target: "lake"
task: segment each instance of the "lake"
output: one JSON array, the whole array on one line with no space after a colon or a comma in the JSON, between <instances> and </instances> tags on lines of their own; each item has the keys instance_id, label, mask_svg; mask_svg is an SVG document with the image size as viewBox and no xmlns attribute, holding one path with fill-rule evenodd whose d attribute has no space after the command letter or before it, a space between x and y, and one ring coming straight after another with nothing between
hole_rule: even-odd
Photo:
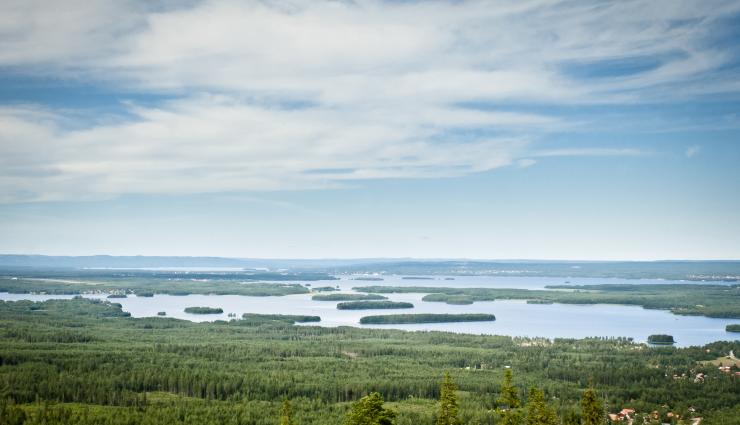
<instances>
[{"instance_id":1,"label":"lake","mask_svg":"<svg viewBox=\"0 0 740 425\"><path fill-rule=\"evenodd\" d=\"M227 315L234 312L238 317L245 313L316 315L321 317L321 326L348 326L413 330L434 330L464 333L553 338L616 337L631 337L645 343L649 334L669 334L674 336L678 346L700 345L719 340L740 340L740 334L725 332L725 326L740 320L674 315L664 310L650 310L637 306L608 305L530 304L520 300L501 300L489 302L477 302L471 305L453 305L420 301L424 294L383 294L393 301L407 301L414 304L414 309L372 310L336 310L336 302L312 301L310 293L277 297L254 297L230 295L191 295L183 296L161 295L109 300L120 303L133 317L157 316L158 311L164 311L168 316L197 322L229 319ZM383 281L361 281L351 276L335 281L324 281L305 283L314 287L337 286L344 292L352 292L352 287L373 285L406 286L520 288L525 289L543 289L546 285L569 284L681 283L676 281L611 279L578 279L523 277L455 276L453 281L437 277L430 279L404 279L400 276L386 276ZM496 316L496 322L478 322L398 325L360 325L359 320L362 316L394 313L490 313ZM28 300L67 299L73 296L0 293L1 300ZM182 310L191 306L221 307L224 314L206 315L187 314ZM88 297L105 299L105 295L84 295Z\"/></svg>"}]
</instances>

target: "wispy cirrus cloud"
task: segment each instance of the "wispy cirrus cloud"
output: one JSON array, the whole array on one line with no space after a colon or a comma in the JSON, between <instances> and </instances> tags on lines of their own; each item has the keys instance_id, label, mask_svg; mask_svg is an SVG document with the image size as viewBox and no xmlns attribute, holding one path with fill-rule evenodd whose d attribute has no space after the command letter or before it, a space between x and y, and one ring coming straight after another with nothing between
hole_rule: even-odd
<instances>
[{"instance_id":1,"label":"wispy cirrus cloud","mask_svg":"<svg viewBox=\"0 0 740 425\"><path fill-rule=\"evenodd\" d=\"M174 99L144 105L132 102L124 115L110 123L91 118L85 126L68 127L69 113L42 106L7 106L0 110L0 198L6 202L134 193L182 193L325 188L365 179L445 177L489 170L508 165L532 166L536 157L640 154L641 148L543 149L533 145L544 135L578 124L548 113L527 111L525 105L588 105L670 101L675 92L700 96L712 80L735 52L710 43L726 16L739 13L738 2L648 1L578 3L555 1L447 2L415 2L215 1L190 2L76 1L58 5L40 1L9 1L0 6L0 66L21 74L70 82L90 82L129 94L165 94ZM737 90L738 78L726 77L726 88ZM460 106L483 103L486 108Z\"/></svg>"},{"instance_id":2,"label":"wispy cirrus cloud","mask_svg":"<svg viewBox=\"0 0 740 425\"><path fill-rule=\"evenodd\" d=\"M138 108L131 110L134 120L114 125L101 125L72 131L63 129L62 118L46 110L0 110L0 138L3 154L0 158L2 200L50 200L94 194L106 196L125 193L192 193L222 191L254 191L335 187L347 181L385 178L442 177L492 169L509 164L527 144L527 140L503 137L458 141L452 136L446 141L447 125L454 124L458 128L469 124L469 116L457 123L447 116L440 127L433 111L416 121L360 119L325 109L265 109L242 104L220 96L209 96L170 102L163 108ZM473 121L477 127L485 122L487 114L479 114ZM501 119L494 113L488 118L495 124ZM515 119L518 124L526 121L526 116Z\"/></svg>"}]
</instances>

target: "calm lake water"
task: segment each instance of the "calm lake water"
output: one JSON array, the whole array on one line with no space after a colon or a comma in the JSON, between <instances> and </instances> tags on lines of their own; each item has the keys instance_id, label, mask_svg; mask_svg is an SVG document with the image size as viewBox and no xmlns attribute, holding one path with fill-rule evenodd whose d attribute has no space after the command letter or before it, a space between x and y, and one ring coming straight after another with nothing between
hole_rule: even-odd
<instances>
[{"instance_id":1,"label":"calm lake water","mask_svg":"<svg viewBox=\"0 0 740 425\"><path fill-rule=\"evenodd\" d=\"M321 326L347 326L417 330L435 330L465 333L554 338L559 337L581 338L595 336L618 337L631 337L643 343L649 334L669 334L674 336L678 346L700 345L719 340L740 340L740 334L725 332L725 326L740 320L674 315L666 311L645 309L634 306L608 305L530 304L517 300L504 300L489 302L477 302L471 305L452 305L420 301L424 294L386 294L390 300L413 302L414 309L387 310L336 310L336 302L312 301L310 293L277 297L253 297L230 295L206 295L134 297L110 300L119 303L134 317L156 316L159 311L165 311L167 316L199 322L221 319L228 320L228 314L256 313L317 315L321 317ZM522 277L457 277L453 280L435 278L430 280L404 279L399 276L391 276L382 281L361 281L349 276L337 281L309 282L313 287L337 286L344 292L352 292L352 287L375 285L397 286L484 287L540 289L548 285L564 284L567 280L570 284L639 283L681 283L676 281L608 279L577 279ZM361 316L394 313L491 313L496 315L497 320L493 322L480 322L402 325L359 325ZM67 299L73 296L60 296L0 293L1 300L28 300ZM208 315L187 314L183 310L191 306L221 307L224 314ZM101 295L85 295L91 298L106 298Z\"/></svg>"}]
</instances>

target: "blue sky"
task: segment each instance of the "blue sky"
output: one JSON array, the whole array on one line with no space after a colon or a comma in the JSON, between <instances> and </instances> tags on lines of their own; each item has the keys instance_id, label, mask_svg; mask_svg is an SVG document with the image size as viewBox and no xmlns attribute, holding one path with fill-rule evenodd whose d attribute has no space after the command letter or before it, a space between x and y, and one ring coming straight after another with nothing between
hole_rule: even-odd
<instances>
[{"instance_id":1,"label":"blue sky","mask_svg":"<svg viewBox=\"0 0 740 425\"><path fill-rule=\"evenodd\" d=\"M227 1L184 2L70 1L62 5L39 1L5 1L0 11L0 253L188 255L277 258L341 258L360 257L584 259L740 259L740 1L659 1L585 2L537 1L461 2L401 2Z\"/></svg>"}]
</instances>

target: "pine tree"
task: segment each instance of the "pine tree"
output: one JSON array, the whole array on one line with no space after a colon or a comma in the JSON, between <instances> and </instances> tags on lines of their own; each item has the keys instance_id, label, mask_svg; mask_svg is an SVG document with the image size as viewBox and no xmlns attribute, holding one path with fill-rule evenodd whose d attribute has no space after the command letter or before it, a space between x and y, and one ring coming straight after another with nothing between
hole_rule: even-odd
<instances>
[{"instance_id":1,"label":"pine tree","mask_svg":"<svg viewBox=\"0 0 740 425\"><path fill-rule=\"evenodd\" d=\"M506 369L504 375L504 381L502 384L501 395L497 401L499 405L498 411L502 414L502 425L521 425L524 421L523 413L519 409L521 403L519 399L518 390L513 384L513 374L511 369Z\"/></svg>"},{"instance_id":2,"label":"pine tree","mask_svg":"<svg viewBox=\"0 0 740 425\"><path fill-rule=\"evenodd\" d=\"M290 403L287 398L283 400L279 425L296 425L292 418L292 408Z\"/></svg>"},{"instance_id":3,"label":"pine tree","mask_svg":"<svg viewBox=\"0 0 740 425\"><path fill-rule=\"evenodd\" d=\"M383 398L379 393L373 392L354 403L344 422L345 425L395 425L396 412L383 408Z\"/></svg>"},{"instance_id":4,"label":"pine tree","mask_svg":"<svg viewBox=\"0 0 740 425\"><path fill-rule=\"evenodd\" d=\"M457 388L449 373L445 373L445 376L440 388L440 405L439 412L436 423L438 425L451 425L460 424L457 415L459 410L457 396L456 394Z\"/></svg>"},{"instance_id":5,"label":"pine tree","mask_svg":"<svg viewBox=\"0 0 740 425\"><path fill-rule=\"evenodd\" d=\"M506 425L523 425L524 419L522 412L518 409L509 409L504 411L502 415L502 419L501 424Z\"/></svg>"},{"instance_id":6,"label":"pine tree","mask_svg":"<svg viewBox=\"0 0 740 425\"><path fill-rule=\"evenodd\" d=\"M526 425L558 425L559 423L556 413L545 401L543 391L536 388L532 387L529 392L527 403L527 416Z\"/></svg>"},{"instance_id":7,"label":"pine tree","mask_svg":"<svg viewBox=\"0 0 740 425\"><path fill-rule=\"evenodd\" d=\"M502 385L501 394L498 403L509 409L514 409L520 407L520 402L518 393L518 389L513 385L513 375L511 369L506 369L504 376L504 381Z\"/></svg>"},{"instance_id":8,"label":"pine tree","mask_svg":"<svg viewBox=\"0 0 740 425\"><path fill-rule=\"evenodd\" d=\"M582 416L582 425L600 425L604 423L604 414L603 409L595 391L593 388L589 388L584 393L581 400Z\"/></svg>"},{"instance_id":9,"label":"pine tree","mask_svg":"<svg viewBox=\"0 0 740 425\"><path fill-rule=\"evenodd\" d=\"M573 411L567 411L563 417L563 425L580 425L581 423L581 419L579 414Z\"/></svg>"}]
</instances>

